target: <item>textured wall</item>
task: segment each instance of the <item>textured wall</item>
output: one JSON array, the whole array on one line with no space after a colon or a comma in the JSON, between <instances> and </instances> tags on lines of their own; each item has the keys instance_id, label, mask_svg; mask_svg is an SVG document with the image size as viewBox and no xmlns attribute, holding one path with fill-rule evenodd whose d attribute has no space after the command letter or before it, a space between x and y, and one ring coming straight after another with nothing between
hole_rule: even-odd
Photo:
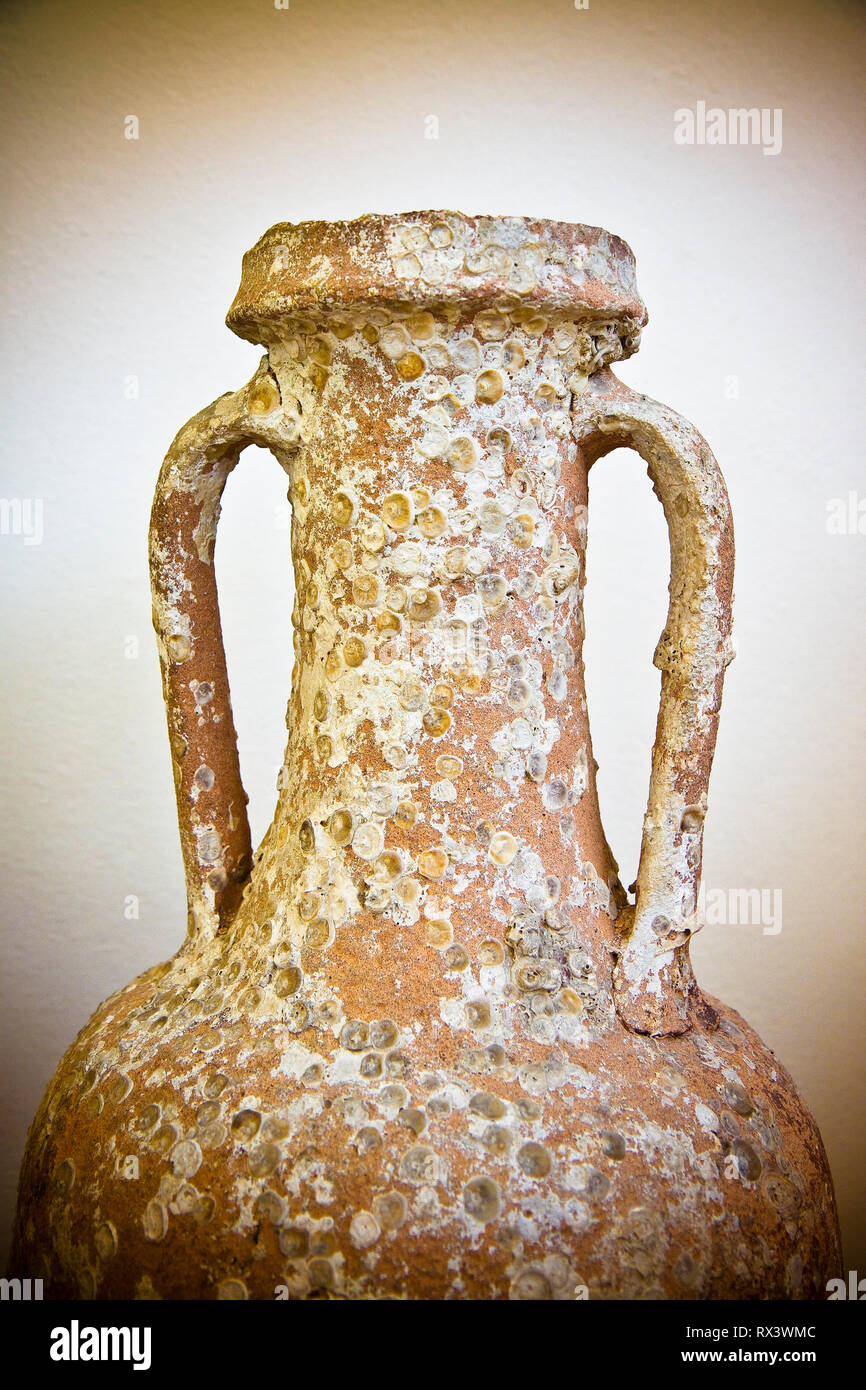
<instances>
[{"instance_id":1,"label":"textured wall","mask_svg":"<svg viewBox=\"0 0 866 1390\"><path fill-rule=\"evenodd\" d=\"M738 889L762 889L775 920L709 925L693 949L701 982L752 1021L793 1073L822 1126L837 1184L849 1265L866 1269L863 1193L863 914L856 874L863 851L864 534L828 531L828 501L866 499L857 302L862 296L863 155L854 142L864 35L862 6L733 0L669 7L629 0L468 2L297 0L278 11L271 0L35 3L5 5L3 295L3 458L0 493L6 501L1 538L4 739L2 743L3 1109L0 1227L5 1237L25 1130L58 1057L100 999L180 942L186 917L146 571L146 525L158 463L177 427L205 403L249 378L258 353L222 327L245 250L271 222L425 207L524 213L602 224L631 242L652 323L621 377L693 418L710 441L728 479L737 530L737 662L730 668L707 825L705 881L716 907ZM598 464L591 505L587 669L605 820L626 884L635 876L658 692L651 654L665 616L667 561L664 522L638 459L619 453ZM218 551L226 639L254 832L263 832L273 803L290 669L290 574L282 473L266 455L247 456L230 484ZM708 107L763 107L779 153L765 156L760 144L676 144L675 111Z\"/></svg>"}]
</instances>

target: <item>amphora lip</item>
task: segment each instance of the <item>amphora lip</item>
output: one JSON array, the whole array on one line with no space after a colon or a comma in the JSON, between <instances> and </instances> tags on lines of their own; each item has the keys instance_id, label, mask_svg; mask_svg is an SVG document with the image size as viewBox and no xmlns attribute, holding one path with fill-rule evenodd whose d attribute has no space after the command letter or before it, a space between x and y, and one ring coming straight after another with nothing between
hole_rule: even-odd
<instances>
[{"instance_id":1,"label":"amphora lip","mask_svg":"<svg viewBox=\"0 0 866 1390\"><path fill-rule=\"evenodd\" d=\"M453 211L424 211L401 214L371 214L349 221L313 221L275 224L244 257L241 284L225 321L240 337L268 346L293 330L288 320L307 317L320 329L334 317L363 318L369 311L408 312L419 309L473 313L487 306L534 308L541 314L612 329L622 341L624 357L634 352L647 312L636 288L634 255L626 242L602 229L582 224L511 216L469 216Z\"/></svg>"}]
</instances>

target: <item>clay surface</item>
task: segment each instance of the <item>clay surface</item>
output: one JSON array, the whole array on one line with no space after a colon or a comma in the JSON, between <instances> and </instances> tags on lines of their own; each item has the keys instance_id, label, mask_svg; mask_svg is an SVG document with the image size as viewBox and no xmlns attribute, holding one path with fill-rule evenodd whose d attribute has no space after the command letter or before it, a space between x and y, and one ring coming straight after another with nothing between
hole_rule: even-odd
<instances>
[{"instance_id":1,"label":"clay surface","mask_svg":"<svg viewBox=\"0 0 866 1390\"><path fill-rule=\"evenodd\" d=\"M188 892L189 934L179 953L104 1002L65 1055L33 1124L24 1163L11 1273L44 1278L47 1296L77 1298L346 1298L571 1299L584 1287L592 1298L820 1298L841 1264L832 1186L820 1137L787 1072L740 1017L699 993L687 957L696 912L707 789L730 639L733 536L726 489L707 445L687 421L617 382L609 365L635 351L645 318L628 246L598 228L437 212L273 228L247 256L229 326L268 349L252 382L190 420L168 450L150 527L153 590ZM596 458L624 443L643 455L668 519L672 550L671 609L657 652L662 699L635 901L623 890L600 823L582 667L588 473ZM213 550L224 482L248 443L269 446L287 473L293 518L295 668L287 715L288 741L272 827L252 854L215 593Z\"/></svg>"}]
</instances>

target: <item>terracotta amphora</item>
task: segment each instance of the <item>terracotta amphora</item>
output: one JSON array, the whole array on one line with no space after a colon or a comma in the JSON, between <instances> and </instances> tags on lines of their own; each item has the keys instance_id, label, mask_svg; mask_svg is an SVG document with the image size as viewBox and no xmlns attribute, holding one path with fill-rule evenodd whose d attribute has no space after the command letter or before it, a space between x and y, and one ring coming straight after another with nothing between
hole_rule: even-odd
<instances>
[{"instance_id":1,"label":"terracotta amphora","mask_svg":"<svg viewBox=\"0 0 866 1390\"><path fill-rule=\"evenodd\" d=\"M159 478L150 531L153 594L188 894L188 936L179 951L104 1002L63 1058L28 1136L10 1273L43 1278L46 1297L85 1298L613 1299L820 1298L841 1264L833 1191L821 1138L788 1073L739 1015L701 993L691 971L708 782L730 643L733 531L725 484L706 442L687 420L617 381L610 364L635 352L645 317L628 246L597 227L439 212L274 226L247 256L228 326L267 350L251 382L193 417L172 443ZM600 820L582 665L588 474L597 458L624 445L642 455L664 509L671 538L670 612L656 652L662 695L635 894L624 892ZM248 444L270 448L290 481L295 663L287 716L288 742L272 825L253 854L236 746L214 576L214 542L225 480Z\"/></svg>"}]
</instances>

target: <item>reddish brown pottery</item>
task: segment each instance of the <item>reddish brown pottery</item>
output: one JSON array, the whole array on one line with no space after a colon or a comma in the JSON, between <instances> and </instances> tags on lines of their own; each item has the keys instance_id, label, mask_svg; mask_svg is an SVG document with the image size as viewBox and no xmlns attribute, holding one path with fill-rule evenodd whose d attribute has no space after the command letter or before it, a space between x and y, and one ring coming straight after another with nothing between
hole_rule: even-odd
<instances>
[{"instance_id":1,"label":"reddish brown pottery","mask_svg":"<svg viewBox=\"0 0 866 1390\"><path fill-rule=\"evenodd\" d=\"M194 416L171 445L158 483L151 524L153 592L188 893L189 935L178 953L105 1001L67 1052L34 1119L23 1164L11 1273L43 1279L46 1296L65 1298L382 1298L467 1299L820 1298L841 1264L832 1185L820 1136L788 1073L740 1016L699 991L690 966L709 775L730 640L733 534L726 488L709 447L688 421L617 381L609 364L635 352L645 318L628 246L597 227L444 212L273 227L246 257L229 327L267 350L251 383ZM581 660L588 476L595 459L623 445L643 456L670 527L670 613L655 656L663 687L635 898L623 891L600 821ZM269 447L288 475L296 591L288 743L273 824L252 856L220 628L212 557L222 490L246 445Z\"/></svg>"}]
</instances>

